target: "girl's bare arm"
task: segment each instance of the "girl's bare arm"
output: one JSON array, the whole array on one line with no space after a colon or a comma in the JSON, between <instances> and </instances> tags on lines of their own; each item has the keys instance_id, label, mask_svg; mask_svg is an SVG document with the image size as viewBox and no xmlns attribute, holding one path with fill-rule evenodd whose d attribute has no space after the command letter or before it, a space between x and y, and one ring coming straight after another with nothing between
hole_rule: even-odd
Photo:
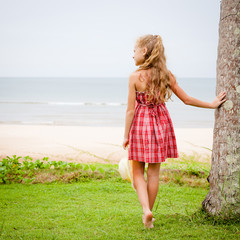
<instances>
[{"instance_id":1,"label":"girl's bare arm","mask_svg":"<svg viewBox=\"0 0 240 240\"><path fill-rule=\"evenodd\" d=\"M125 123L125 127L124 140L123 146L125 149L128 144L129 134L132 123L134 116L135 110L136 92L135 84L136 78L136 74L134 73L132 73L129 78L128 91L128 101L126 113Z\"/></svg>"},{"instance_id":2,"label":"girl's bare arm","mask_svg":"<svg viewBox=\"0 0 240 240\"><path fill-rule=\"evenodd\" d=\"M169 71L170 82L172 90L177 97L185 104L203 108L216 108L224 102L227 100L225 98L226 94L225 92L221 92L214 100L212 103L202 101L198 99L194 98L190 96L180 87L179 86L174 75L170 72Z\"/></svg>"}]
</instances>

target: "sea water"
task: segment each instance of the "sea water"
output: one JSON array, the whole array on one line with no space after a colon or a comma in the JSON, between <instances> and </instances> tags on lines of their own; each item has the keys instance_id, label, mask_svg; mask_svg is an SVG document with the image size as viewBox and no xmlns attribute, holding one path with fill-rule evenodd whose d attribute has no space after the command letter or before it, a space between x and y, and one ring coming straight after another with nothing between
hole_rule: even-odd
<instances>
[{"instance_id":1,"label":"sea water","mask_svg":"<svg viewBox=\"0 0 240 240\"><path fill-rule=\"evenodd\" d=\"M126 107L127 109L128 82L128 78L0 78L0 124L32 124L55 125L105 126L111 126L124 127ZM184 105L174 94L171 99L166 104L175 127L186 128L192 127L195 128L212 128L214 124L214 110L193 107ZM202 100L210 102L215 98L215 86L216 82L214 78L179 78L177 80L180 87L189 95Z\"/></svg>"}]
</instances>

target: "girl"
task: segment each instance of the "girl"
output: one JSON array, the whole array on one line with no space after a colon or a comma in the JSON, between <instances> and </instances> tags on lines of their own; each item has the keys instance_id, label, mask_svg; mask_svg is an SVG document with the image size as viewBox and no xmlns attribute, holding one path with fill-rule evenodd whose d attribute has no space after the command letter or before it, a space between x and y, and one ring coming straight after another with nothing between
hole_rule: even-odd
<instances>
[{"instance_id":1,"label":"girl","mask_svg":"<svg viewBox=\"0 0 240 240\"><path fill-rule=\"evenodd\" d=\"M125 124L125 131L123 144L124 150L129 143L129 150L128 159L133 160L132 164L133 172L133 183L143 210L143 222L146 228L153 228L153 224L154 220L152 211L156 197L158 192L160 164L167 158L177 158L178 154L175 135L171 119L164 103L171 97L172 91L185 104L205 108L216 108L225 101L225 91L219 94L212 103L204 102L187 95L178 85L174 76L167 68L165 55L161 37L158 35L146 35L141 37L136 41L133 58L138 69L129 76L129 86L128 101ZM147 176L147 183L144 176L145 163L148 163Z\"/></svg>"}]
</instances>

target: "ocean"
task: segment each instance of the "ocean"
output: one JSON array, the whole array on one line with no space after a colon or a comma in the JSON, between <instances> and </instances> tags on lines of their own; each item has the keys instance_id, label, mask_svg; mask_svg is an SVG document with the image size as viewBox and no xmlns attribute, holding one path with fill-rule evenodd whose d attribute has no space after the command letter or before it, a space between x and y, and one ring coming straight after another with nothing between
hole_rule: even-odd
<instances>
[{"instance_id":1,"label":"ocean","mask_svg":"<svg viewBox=\"0 0 240 240\"><path fill-rule=\"evenodd\" d=\"M127 103L128 87L128 78L0 78L0 124L18 124L63 125L98 126L124 127ZM175 127L182 128L212 128L214 124L214 110L193 107L184 105L173 93L172 101L168 101L166 104ZM202 100L212 102L215 96L215 90L216 80L213 78L179 78L177 80L180 87L189 95Z\"/></svg>"}]
</instances>

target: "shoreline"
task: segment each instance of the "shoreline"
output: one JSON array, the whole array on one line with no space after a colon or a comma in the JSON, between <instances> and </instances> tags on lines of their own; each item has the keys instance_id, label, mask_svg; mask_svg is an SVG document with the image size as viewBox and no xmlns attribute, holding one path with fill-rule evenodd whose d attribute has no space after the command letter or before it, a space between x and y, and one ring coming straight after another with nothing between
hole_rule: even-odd
<instances>
[{"instance_id":1,"label":"shoreline","mask_svg":"<svg viewBox=\"0 0 240 240\"><path fill-rule=\"evenodd\" d=\"M44 157L49 157L49 160L61 161L90 163L90 162L113 163L118 163L120 159L127 156L127 151L121 147L124 133L124 127L101 127L79 126L70 126L28 125L0 124L0 159L9 156L15 155L24 157L28 155L34 159L41 159ZM213 135L213 128L175 128L178 150L180 154L182 153L187 154L198 153L202 155L210 155L212 147Z\"/></svg>"}]
</instances>

